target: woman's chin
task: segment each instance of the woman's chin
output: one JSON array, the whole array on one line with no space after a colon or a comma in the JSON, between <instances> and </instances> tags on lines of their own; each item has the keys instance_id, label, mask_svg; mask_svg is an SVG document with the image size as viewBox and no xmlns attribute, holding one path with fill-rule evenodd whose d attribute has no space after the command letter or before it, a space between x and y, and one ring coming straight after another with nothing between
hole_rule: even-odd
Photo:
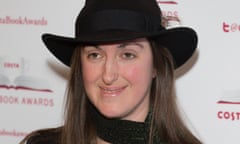
<instances>
[{"instance_id":1,"label":"woman's chin","mask_svg":"<svg viewBox=\"0 0 240 144\"><path fill-rule=\"evenodd\" d=\"M108 110L104 109L101 109L99 110L101 114L108 118L121 118L123 115L123 113L118 110L117 112L117 110L109 109Z\"/></svg>"}]
</instances>

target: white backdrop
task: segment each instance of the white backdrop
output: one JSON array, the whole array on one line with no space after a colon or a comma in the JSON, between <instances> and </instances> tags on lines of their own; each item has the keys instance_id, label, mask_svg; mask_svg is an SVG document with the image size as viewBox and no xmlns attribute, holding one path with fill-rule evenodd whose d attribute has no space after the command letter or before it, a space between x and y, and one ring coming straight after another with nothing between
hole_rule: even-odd
<instances>
[{"instance_id":1,"label":"white backdrop","mask_svg":"<svg viewBox=\"0 0 240 144\"><path fill-rule=\"evenodd\" d=\"M43 44L40 38L41 34L45 32L55 33L61 35L73 36L74 32L74 21L79 11L83 4L83 0L44 0L38 1L26 0L22 1L16 0L1 0L0 3L0 109L0 144L16 144L29 132L36 129L56 126L61 125L62 119L62 110L66 80L68 73L68 68L59 63L48 51ZM189 0L175 0L171 1L163 0L157 0L163 11L164 15L179 17L181 23L174 21L173 24L191 26L198 32L199 38L198 50L194 55L190 62L177 71L177 92L180 105L186 117L186 121L195 133L207 144L239 144L240 122L240 88L239 84L240 80L239 53L240 39L240 20L239 9L240 1L236 0L221 1L217 0L208 1L208 0L195 1Z\"/></svg>"}]
</instances>

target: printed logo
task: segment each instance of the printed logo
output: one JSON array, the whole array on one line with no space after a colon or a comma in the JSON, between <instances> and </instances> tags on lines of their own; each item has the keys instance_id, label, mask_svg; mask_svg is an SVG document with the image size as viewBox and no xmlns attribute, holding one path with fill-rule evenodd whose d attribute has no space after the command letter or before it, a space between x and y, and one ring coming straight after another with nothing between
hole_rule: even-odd
<instances>
[{"instance_id":1,"label":"printed logo","mask_svg":"<svg viewBox=\"0 0 240 144\"><path fill-rule=\"evenodd\" d=\"M15 129L13 130L0 129L0 136L6 136L19 137L23 137L27 136L28 133L24 132L16 131Z\"/></svg>"},{"instance_id":2,"label":"printed logo","mask_svg":"<svg viewBox=\"0 0 240 144\"><path fill-rule=\"evenodd\" d=\"M222 28L223 32L227 33L234 32L240 32L240 24L236 23L232 23L224 22L222 24Z\"/></svg>"},{"instance_id":3,"label":"printed logo","mask_svg":"<svg viewBox=\"0 0 240 144\"><path fill-rule=\"evenodd\" d=\"M228 106L233 105L239 105L240 103L240 90L228 90L223 92L223 96L219 98L219 100L217 102L218 105L225 105L223 106L230 105ZM224 107L224 110L219 110L216 115L219 120L225 120L234 121L238 120L239 122L240 118L240 112L236 111L228 110L225 109L228 107Z\"/></svg>"},{"instance_id":4,"label":"printed logo","mask_svg":"<svg viewBox=\"0 0 240 144\"><path fill-rule=\"evenodd\" d=\"M54 105L54 99L46 97L28 96L24 96L20 95L18 96L6 95L2 95L1 93L0 98L0 104L17 105L21 105L36 106L49 107L53 107Z\"/></svg>"},{"instance_id":5,"label":"printed logo","mask_svg":"<svg viewBox=\"0 0 240 144\"><path fill-rule=\"evenodd\" d=\"M158 3L163 4L175 4L173 5L178 4L176 1L172 1L162 0L157 0Z\"/></svg>"},{"instance_id":6,"label":"printed logo","mask_svg":"<svg viewBox=\"0 0 240 144\"><path fill-rule=\"evenodd\" d=\"M235 121L238 120L236 121L240 120L240 112L226 111L218 111L217 114L217 118L221 120L226 120Z\"/></svg>"},{"instance_id":7,"label":"printed logo","mask_svg":"<svg viewBox=\"0 0 240 144\"><path fill-rule=\"evenodd\" d=\"M223 92L223 96L221 97L220 98L217 102L219 104L240 104L240 90L226 90Z\"/></svg>"},{"instance_id":8,"label":"printed logo","mask_svg":"<svg viewBox=\"0 0 240 144\"><path fill-rule=\"evenodd\" d=\"M160 9L162 10L163 20L163 25L167 27L166 28L176 27L177 26L181 25L181 22L179 18L178 11L176 10ZM170 6L167 8L171 8L170 7L178 5L178 2L174 1L162 0L157 0L158 3L161 8L163 7L161 6L167 6L165 5Z\"/></svg>"},{"instance_id":9,"label":"printed logo","mask_svg":"<svg viewBox=\"0 0 240 144\"><path fill-rule=\"evenodd\" d=\"M28 25L41 26L45 26L49 23L48 22L45 18L45 17L40 18L38 19L30 18L26 16L24 17L20 16L18 17L6 16L4 17L0 17L0 24L9 24L24 25Z\"/></svg>"},{"instance_id":10,"label":"printed logo","mask_svg":"<svg viewBox=\"0 0 240 144\"><path fill-rule=\"evenodd\" d=\"M29 76L25 74L30 65L28 63L24 58L20 57L0 57L0 88L8 89L25 90L35 91L44 92L53 92L51 91L53 90L49 89L49 85L46 82L46 81L36 77L30 76Z\"/></svg>"},{"instance_id":11,"label":"printed logo","mask_svg":"<svg viewBox=\"0 0 240 144\"><path fill-rule=\"evenodd\" d=\"M0 57L0 92L1 90L0 97L0 104L20 105L29 105L49 107L53 107L54 105L54 100L53 98L49 98L49 95L53 93L53 90L51 90L49 85L47 81L43 79L34 76L30 76L26 73L28 70L30 66L28 62L25 58L21 57L18 57L7 56L3 57ZM16 95L18 96L13 96Z\"/></svg>"}]
</instances>

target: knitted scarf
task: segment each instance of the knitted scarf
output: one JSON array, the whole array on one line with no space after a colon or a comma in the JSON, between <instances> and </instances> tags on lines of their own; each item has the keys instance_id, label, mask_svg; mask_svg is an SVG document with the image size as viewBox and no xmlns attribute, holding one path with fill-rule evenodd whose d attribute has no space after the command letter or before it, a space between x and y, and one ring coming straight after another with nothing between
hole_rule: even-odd
<instances>
[{"instance_id":1,"label":"knitted scarf","mask_svg":"<svg viewBox=\"0 0 240 144\"><path fill-rule=\"evenodd\" d=\"M109 119L100 114L96 109L93 116L93 119L96 127L97 133L98 136L105 141L114 144L147 144L148 142L149 129L151 116L151 112L149 112L149 113L145 121L146 122L138 122L125 120L115 119ZM162 144L158 136L154 136L154 144Z\"/></svg>"}]
</instances>

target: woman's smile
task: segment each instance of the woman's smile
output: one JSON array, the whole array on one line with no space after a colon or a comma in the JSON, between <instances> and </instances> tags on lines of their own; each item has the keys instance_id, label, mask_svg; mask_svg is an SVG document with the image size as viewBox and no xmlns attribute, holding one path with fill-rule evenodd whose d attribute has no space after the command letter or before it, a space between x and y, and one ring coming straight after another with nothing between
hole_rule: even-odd
<instances>
[{"instance_id":1,"label":"woman's smile","mask_svg":"<svg viewBox=\"0 0 240 144\"><path fill-rule=\"evenodd\" d=\"M112 86L111 87L107 86L99 86L100 90L100 92L101 96L106 97L115 97L120 95L127 87L128 86L122 86L118 87Z\"/></svg>"}]
</instances>

